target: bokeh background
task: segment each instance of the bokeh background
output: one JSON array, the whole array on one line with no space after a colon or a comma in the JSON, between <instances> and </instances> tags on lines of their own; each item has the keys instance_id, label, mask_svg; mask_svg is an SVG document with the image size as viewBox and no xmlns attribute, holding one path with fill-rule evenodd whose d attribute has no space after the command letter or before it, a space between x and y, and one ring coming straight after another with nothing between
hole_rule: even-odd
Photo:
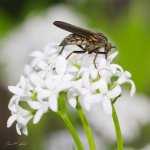
<instances>
[{"instance_id":1,"label":"bokeh background","mask_svg":"<svg viewBox=\"0 0 150 150\"><path fill-rule=\"evenodd\" d=\"M29 53L32 51L37 49L42 50L42 47L49 42L53 41L60 42L68 33L53 26L52 23L56 20L61 20L80 26L105 33L114 44L116 45L119 52L116 62L123 66L124 70L129 70L132 74L132 78L136 85L137 91L135 97L130 100L129 95L125 93L121 103L117 106L123 132L125 147L137 150L150 150L150 67L150 0L12 0L0 0L0 149L9 149L14 150L18 149L25 150L55 150L59 142L61 146L58 148L63 150L61 147L67 146L67 142L64 137L69 136L68 141L68 145L71 137L67 134L63 123L57 115L52 113L46 114L37 125L29 124L29 136L17 136L14 125L10 129L6 128L6 123L10 113L7 107L11 95L8 91L7 86L16 84L20 76L23 72L23 66L30 61ZM112 123L110 119L102 112L94 112L92 113L87 113L95 132L97 144L99 143L99 150L111 150L115 149L115 137L113 137L114 132L112 127L108 125ZM80 123L74 112L72 112L72 120L76 127L80 129ZM96 120L90 119L98 116L101 113L101 120L99 128ZM122 102L127 100L127 103ZM103 122L104 126L101 126Z\"/></svg>"}]
</instances>

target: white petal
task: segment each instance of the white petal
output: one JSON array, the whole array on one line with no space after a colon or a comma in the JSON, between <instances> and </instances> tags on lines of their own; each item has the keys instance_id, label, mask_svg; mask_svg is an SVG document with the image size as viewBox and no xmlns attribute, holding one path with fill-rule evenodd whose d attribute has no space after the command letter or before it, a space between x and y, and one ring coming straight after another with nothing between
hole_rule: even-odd
<instances>
[{"instance_id":1,"label":"white petal","mask_svg":"<svg viewBox=\"0 0 150 150\"><path fill-rule=\"evenodd\" d=\"M21 135L21 133L20 128L18 123L17 122L16 127L17 134Z\"/></svg>"},{"instance_id":2,"label":"white petal","mask_svg":"<svg viewBox=\"0 0 150 150\"><path fill-rule=\"evenodd\" d=\"M87 95L84 97L84 101L85 101L90 104L92 104L100 102L103 98L102 94L90 94L92 95Z\"/></svg>"},{"instance_id":3,"label":"white petal","mask_svg":"<svg viewBox=\"0 0 150 150\"><path fill-rule=\"evenodd\" d=\"M49 100L49 106L52 111L57 112L58 110L58 104L57 97L58 96L54 95L50 97Z\"/></svg>"},{"instance_id":4,"label":"white petal","mask_svg":"<svg viewBox=\"0 0 150 150\"><path fill-rule=\"evenodd\" d=\"M69 74L65 74L63 78L63 81L70 81L74 78L75 78L73 75Z\"/></svg>"},{"instance_id":5,"label":"white petal","mask_svg":"<svg viewBox=\"0 0 150 150\"><path fill-rule=\"evenodd\" d=\"M108 92L108 87L107 83L104 79L100 79L99 83L99 87L100 93L105 94Z\"/></svg>"},{"instance_id":6,"label":"white petal","mask_svg":"<svg viewBox=\"0 0 150 150\"><path fill-rule=\"evenodd\" d=\"M98 73L97 69L93 68L95 69L91 69L90 71L90 75L93 80L96 79L97 75L98 77Z\"/></svg>"},{"instance_id":7,"label":"white petal","mask_svg":"<svg viewBox=\"0 0 150 150\"><path fill-rule=\"evenodd\" d=\"M57 87L56 91L59 93L61 91L67 90L67 89L71 87L72 83L70 82L64 82L60 83L61 84Z\"/></svg>"},{"instance_id":8,"label":"white petal","mask_svg":"<svg viewBox=\"0 0 150 150\"><path fill-rule=\"evenodd\" d=\"M38 63L40 60L38 59L33 59L31 63L31 67L35 67Z\"/></svg>"},{"instance_id":9,"label":"white petal","mask_svg":"<svg viewBox=\"0 0 150 150\"><path fill-rule=\"evenodd\" d=\"M76 91L78 95L86 95L90 93L91 93L88 89L84 88L78 88L77 86Z\"/></svg>"},{"instance_id":10,"label":"white petal","mask_svg":"<svg viewBox=\"0 0 150 150\"><path fill-rule=\"evenodd\" d=\"M112 75L110 72L110 70L106 69L103 69L99 70L99 73L102 79L105 80L106 83L110 82L110 79Z\"/></svg>"},{"instance_id":11,"label":"white petal","mask_svg":"<svg viewBox=\"0 0 150 150\"><path fill-rule=\"evenodd\" d=\"M22 128L22 132L24 135L28 135L28 132L27 127L23 127L25 128Z\"/></svg>"},{"instance_id":12,"label":"white petal","mask_svg":"<svg viewBox=\"0 0 150 150\"><path fill-rule=\"evenodd\" d=\"M16 112L16 105L18 105L20 98L18 96L14 95L11 99L8 105L9 110L13 111L11 112Z\"/></svg>"},{"instance_id":13,"label":"white petal","mask_svg":"<svg viewBox=\"0 0 150 150\"><path fill-rule=\"evenodd\" d=\"M99 58L98 64L97 68L98 66L98 70L104 68L108 67L106 66L107 64L107 62L105 58L100 58L102 59Z\"/></svg>"},{"instance_id":14,"label":"white petal","mask_svg":"<svg viewBox=\"0 0 150 150\"><path fill-rule=\"evenodd\" d=\"M33 109L37 110L38 109L41 107L40 103L36 101L28 101L29 106Z\"/></svg>"},{"instance_id":15,"label":"white petal","mask_svg":"<svg viewBox=\"0 0 150 150\"><path fill-rule=\"evenodd\" d=\"M57 50L59 49L56 49L58 45L58 43L48 43L44 48L44 54L45 52L46 56L51 55L59 51ZM56 48L55 49L55 47L56 47Z\"/></svg>"},{"instance_id":16,"label":"white petal","mask_svg":"<svg viewBox=\"0 0 150 150\"><path fill-rule=\"evenodd\" d=\"M68 98L69 103L74 109L76 106L77 102L75 97L70 97L71 98Z\"/></svg>"},{"instance_id":17,"label":"white petal","mask_svg":"<svg viewBox=\"0 0 150 150\"><path fill-rule=\"evenodd\" d=\"M77 75L77 77L81 76L86 72L88 72L88 69L84 67L82 67L79 71Z\"/></svg>"},{"instance_id":18,"label":"white petal","mask_svg":"<svg viewBox=\"0 0 150 150\"><path fill-rule=\"evenodd\" d=\"M131 78L132 76L130 72L129 71L125 71L125 73L126 77Z\"/></svg>"},{"instance_id":19,"label":"white petal","mask_svg":"<svg viewBox=\"0 0 150 150\"><path fill-rule=\"evenodd\" d=\"M82 77L83 85L84 87L89 89L90 87L90 81L89 72L88 72L84 73L84 75Z\"/></svg>"},{"instance_id":20,"label":"white petal","mask_svg":"<svg viewBox=\"0 0 150 150\"><path fill-rule=\"evenodd\" d=\"M41 118L43 114L43 113L42 109L41 109L37 111L33 119L33 123L35 124L38 123Z\"/></svg>"},{"instance_id":21,"label":"white petal","mask_svg":"<svg viewBox=\"0 0 150 150\"><path fill-rule=\"evenodd\" d=\"M112 113L112 108L111 101L109 99L108 100L106 96L105 98L102 102L103 108L105 112L109 115L113 114Z\"/></svg>"},{"instance_id":22,"label":"white petal","mask_svg":"<svg viewBox=\"0 0 150 150\"><path fill-rule=\"evenodd\" d=\"M118 51L115 52L108 56L108 58L107 58L109 62L113 62L111 61L118 55Z\"/></svg>"},{"instance_id":23,"label":"white petal","mask_svg":"<svg viewBox=\"0 0 150 150\"><path fill-rule=\"evenodd\" d=\"M72 82L72 87L75 88L81 88L82 86L82 79L77 80Z\"/></svg>"},{"instance_id":24,"label":"white petal","mask_svg":"<svg viewBox=\"0 0 150 150\"><path fill-rule=\"evenodd\" d=\"M77 98L75 97L79 95L77 90L72 88L67 91L67 95L68 99L73 98Z\"/></svg>"},{"instance_id":25,"label":"white petal","mask_svg":"<svg viewBox=\"0 0 150 150\"><path fill-rule=\"evenodd\" d=\"M7 128L9 128L14 122L17 118L17 116L15 115L11 115L13 116L10 116L7 122Z\"/></svg>"},{"instance_id":26,"label":"white petal","mask_svg":"<svg viewBox=\"0 0 150 150\"><path fill-rule=\"evenodd\" d=\"M91 87L92 91L94 91L98 89L99 89L99 82L97 80L95 83L94 81L91 85Z\"/></svg>"},{"instance_id":27,"label":"white petal","mask_svg":"<svg viewBox=\"0 0 150 150\"><path fill-rule=\"evenodd\" d=\"M37 99L42 100L40 99L48 98L50 95L50 91L46 89L42 89L42 88L38 91L37 89Z\"/></svg>"},{"instance_id":28,"label":"white petal","mask_svg":"<svg viewBox=\"0 0 150 150\"><path fill-rule=\"evenodd\" d=\"M50 77L46 79L45 84L48 89L52 89L50 88L54 86L52 86L53 82L52 79Z\"/></svg>"},{"instance_id":29,"label":"white petal","mask_svg":"<svg viewBox=\"0 0 150 150\"><path fill-rule=\"evenodd\" d=\"M77 67L73 66L69 66L67 70L68 70L69 73L75 73L79 71L79 69Z\"/></svg>"},{"instance_id":30,"label":"white petal","mask_svg":"<svg viewBox=\"0 0 150 150\"><path fill-rule=\"evenodd\" d=\"M22 118L26 120L29 116L30 119L31 115L30 111L27 110L23 108L19 105L17 105L18 114L21 114L21 116L25 116L25 118ZM21 121L20 120L20 122L21 122Z\"/></svg>"},{"instance_id":31,"label":"white petal","mask_svg":"<svg viewBox=\"0 0 150 150\"><path fill-rule=\"evenodd\" d=\"M38 64L38 67L43 70L48 69L48 64L46 62L42 61L41 60Z\"/></svg>"},{"instance_id":32,"label":"white petal","mask_svg":"<svg viewBox=\"0 0 150 150\"><path fill-rule=\"evenodd\" d=\"M57 74L64 75L66 71L67 66L67 62L65 58L61 56L58 56L56 60L56 70Z\"/></svg>"},{"instance_id":33,"label":"white petal","mask_svg":"<svg viewBox=\"0 0 150 150\"><path fill-rule=\"evenodd\" d=\"M128 82L129 78L131 77L131 73L127 71L126 71L124 72L123 72L117 81L118 84L122 84L126 82Z\"/></svg>"},{"instance_id":34,"label":"white petal","mask_svg":"<svg viewBox=\"0 0 150 150\"><path fill-rule=\"evenodd\" d=\"M27 124L28 120L28 118L23 117L23 114L22 117L20 111L19 113L20 113L17 117L17 120L18 124L23 125L21 126L25 125L24 126Z\"/></svg>"},{"instance_id":35,"label":"white petal","mask_svg":"<svg viewBox=\"0 0 150 150\"><path fill-rule=\"evenodd\" d=\"M88 53L84 55L81 60L82 62L81 63L82 67L88 67L90 64L90 55L88 55Z\"/></svg>"},{"instance_id":36,"label":"white petal","mask_svg":"<svg viewBox=\"0 0 150 150\"><path fill-rule=\"evenodd\" d=\"M110 64L110 67L113 74L116 75L116 71L118 71L118 70L122 72L123 72L123 69L120 65L116 64Z\"/></svg>"},{"instance_id":37,"label":"white petal","mask_svg":"<svg viewBox=\"0 0 150 150\"><path fill-rule=\"evenodd\" d=\"M131 80L127 81L130 83L131 83L131 88L130 95L133 96L134 95L136 91L136 87L133 81Z\"/></svg>"},{"instance_id":38,"label":"white petal","mask_svg":"<svg viewBox=\"0 0 150 150\"><path fill-rule=\"evenodd\" d=\"M110 99L114 99L115 98L121 94L121 87L119 85L117 86L110 91L109 91L107 95Z\"/></svg>"},{"instance_id":39,"label":"white petal","mask_svg":"<svg viewBox=\"0 0 150 150\"><path fill-rule=\"evenodd\" d=\"M9 91L18 96L25 96L24 91L22 89L15 86L8 86Z\"/></svg>"},{"instance_id":40,"label":"white petal","mask_svg":"<svg viewBox=\"0 0 150 150\"><path fill-rule=\"evenodd\" d=\"M31 74L30 79L33 84L37 86L43 86L44 82L43 84L43 80L36 75L35 74Z\"/></svg>"}]
</instances>

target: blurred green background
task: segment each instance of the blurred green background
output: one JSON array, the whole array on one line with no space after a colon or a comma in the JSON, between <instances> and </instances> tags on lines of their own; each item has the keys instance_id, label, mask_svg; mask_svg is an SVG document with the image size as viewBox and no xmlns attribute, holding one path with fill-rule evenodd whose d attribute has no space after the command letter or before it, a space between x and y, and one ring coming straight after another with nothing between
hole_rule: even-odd
<instances>
[{"instance_id":1,"label":"blurred green background","mask_svg":"<svg viewBox=\"0 0 150 150\"><path fill-rule=\"evenodd\" d=\"M150 96L150 0L11 0L0 0L0 46L2 45L3 39L7 39L7 35L25 21L27 16L33 12L38 15L46 10L54 7L61 4L65 5L71 9L87 24L88 28L95 28L107 34L110 38L116 45L119 51L119 55L116 60L121 66L132 73L132 78L136 85L138 93L143 93ZM40 141L44 138L45 133L53 131L58 128L64 128L63 123L56 118L49 114L44 116L38 125L30 125L30 133L28 137L21 136L17 136L16 133L15 128L10 129L6 129L6 121L9 115L7 108L10 96L8 91L4 84L1 84L0 87L0 112L0 118L4 119L4 121L0 121L0 129L3 134L0 134L0 141L1 147L4 147L6 143L10 140L14 142L18 140L22 142L28 143L26 146L15 144L9 149L17 149L18 146L21 149L41 150L42 149ZM143 144L144 138L147 142L150 136L145 135L147 136L143 136L143 141L139 140L138 142L139 146ZM1 69L0 74L3 74L3 69L5 68L5 64L0 64ZM146 128L144 128L144 133L150 131L149 126ZM133 142L131 146L137 145ZM2 79L0 77L0 83L2 83ZM75 118L73 122L76 122L77 118ZM32 145L30 142L32 138ZM60 13L58 15L62 16ZM2 50L0 47L0 52Z\"/></svg>"}]
</instances>

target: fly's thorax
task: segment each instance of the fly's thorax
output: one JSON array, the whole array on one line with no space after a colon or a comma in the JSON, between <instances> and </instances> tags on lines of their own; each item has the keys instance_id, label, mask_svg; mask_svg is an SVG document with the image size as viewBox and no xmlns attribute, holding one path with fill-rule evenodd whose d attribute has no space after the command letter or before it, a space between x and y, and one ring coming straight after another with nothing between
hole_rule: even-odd
<instances>
[{"instance_id":1,"label":"fly's thorax","mask_svg":"<svg viewBox=\"0 0 150 150\"><path fill-rule=\"evenodd\" d=\"M101 33L96 33L96 37L100 43L105 43L105 45L108 41L107 37L103 34Z\"/></svg>"}]
</instances>

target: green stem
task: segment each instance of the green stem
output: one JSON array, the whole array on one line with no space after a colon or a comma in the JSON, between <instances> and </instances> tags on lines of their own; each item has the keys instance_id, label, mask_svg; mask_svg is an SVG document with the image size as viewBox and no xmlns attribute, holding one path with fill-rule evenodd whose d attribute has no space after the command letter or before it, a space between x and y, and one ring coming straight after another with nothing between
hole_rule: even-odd
<instances>
[{"instance_id":1,"label":"green stem","mask_svg":"<svg viewBox=\"0 0 150 150\"><path fill-rule=\"evenodd\" d=\"M79 150L84 150L81 142L78 135L71 122L69 118L66 113L60 113L60 115L62 119L66 125L70 132L75 142L78 149Z\"/></svg>"},{"instance_id":2,"label":"green stem","mask_svg":"<svg viewBox=\"0 0 150 150\"><path fill-rule=\"evenodd\" d=\"M86 136L87 136L90 149L91 150L96 150L96 148L93 136L89 125L85 115L79 102L78 101L77 99L77 104L76 109L77 107L78 113L79 115L85 131L86 132Z\"/></svg>"},{"instance_id":3,"label":"green stem","mask_svg":"<svg viewBox=\"0 0 150 150\"><path fill-rule=\"evenodd\" d=\"M112 103L112 116L115 128L117 141L118 149L119 150L123 150L123 143L121 131L118 119L116 111L114 106Z\"/></svg>"}]
</instances>

